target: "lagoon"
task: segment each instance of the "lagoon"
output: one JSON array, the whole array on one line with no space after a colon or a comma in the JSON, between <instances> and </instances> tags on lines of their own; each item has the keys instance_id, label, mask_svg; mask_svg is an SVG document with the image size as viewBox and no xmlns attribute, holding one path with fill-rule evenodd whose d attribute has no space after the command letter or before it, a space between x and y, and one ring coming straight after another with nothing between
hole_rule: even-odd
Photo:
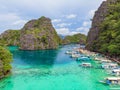
<instances>
[{"instance_id":1,"label":"lagoon","mask_svg":"<svg viewBox=\"0 0 120 90\"><path fill-rule=\"evenodd\" d=\"M72 47L74 47L70 45L65 45L67 46L63 46L56 50L47 50L29 51L24 51L18 50L18 47L13 46L9 47L9 49L13 55L13 59L14 59L12 63L12 74L8 77L0 81L0 90L110 90L111 86L100 83L99 81L103 79L108 75L105 70L96 68L84 68L79 66L79 64L82 62L75 61L77 60L71 58L70 56L65 54L65 51ZM98 65L93 59L92 61L88 61L90 62L95 66L97 67Z\"/></svg>"}]
</instances>

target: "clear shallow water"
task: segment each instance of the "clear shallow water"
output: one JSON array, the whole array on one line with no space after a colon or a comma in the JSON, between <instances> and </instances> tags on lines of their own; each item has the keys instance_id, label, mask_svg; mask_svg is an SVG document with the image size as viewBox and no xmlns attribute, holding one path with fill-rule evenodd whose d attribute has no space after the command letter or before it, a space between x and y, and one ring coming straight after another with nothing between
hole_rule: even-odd
<instances>
[{"instance_id":1,"label":"clear shallow water","mask_svg":"<svg viewBox=\"0 0 120 90\"><path fill-rule=\"evenodd\" d=\"M105 85L98 82L104 78L104 77L108 76L105 72L105 71L101 69L89 68L85 68L79 67L79 64L82 62L77 62L69 56L65 54L65 52L68 48L70 46L65 46L61 48L60 48L57 50L53 50L35 51L21 51L16 48L18 47L9 47L10 50L13 54L14 60L12 64L13 69L12 70L12 75L0 81L0 90L110 90L111 86ZM97 66L97 64L93 61L91 61L94 66Z\"/></svg>"}]
</instances>

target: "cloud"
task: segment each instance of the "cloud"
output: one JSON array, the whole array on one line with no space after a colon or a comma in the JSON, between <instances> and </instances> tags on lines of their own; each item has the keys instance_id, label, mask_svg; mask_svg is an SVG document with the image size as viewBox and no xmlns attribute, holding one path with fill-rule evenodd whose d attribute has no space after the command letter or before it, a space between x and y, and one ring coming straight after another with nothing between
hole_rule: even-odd
<instances>
[{"instance_id":1,"label":"cloud","mask_svg":"<svg viewBox=\"0 0 120 90\"><path fill-rule=\"evenodd\" d=\"M73 24L71 23L59 23L61 24L57 24L56 26L61 27L69 26Z\"/></svg>"},{"instance_id":2,"label":"cloud","mask_svg":"<svg viewBox=\"0 0 120 90\"><path fill-rule=\"evenodd\" d=\"M11 29L17 29L22 28L22 27L27 21L28 20L23 20L20 16L15 13L3 13L1 14L0 15L0 26L2 30L0 30L0 33L4 31L4 30Z\"/></svg>"},{"instance_id":3,"label":"cloud","mask_svg":"<svg viewBox=\"0 0 120 90\"><path fill-rule=\"evenodd\" d=\"M19 20L14 22L11 24L16 25L24 24L28 21L25 20Z\"/></svg>"},{"instance_id":4,"label":"cloud","mask_svg":"<svg viewBox=\"0 0 120 90\"><path fill-rule=\"evenodd\" d=\"M94 12L92 12L98 8L100 4L103 0L90 0L92 1L84 0L76 0L78 1L70 0L36 0L7 0L9 1L4 0L0 0L0 32L10 28L14 29L20 28L24 25L26 21L44 16L51 18L53 23L55 26L61 22L63 21L68 23L72 23L73 24L69 26L68 24L70 30L72 30L72 32L76 32L76 27L83 27L84 25L87 26L86 24L82 25L83 23L81 22L87 21L92 18L90 17L93 16ZM59 28L63 28L68 26L66 25L61 25L61 27L56 27ZM64 15L66 16L62 17L60 17ZM76 23L76 25L74 24L73 23ZM88 16L87 17L87 18L84 17Z\"/></svg>"},{"instance_id":5,"label":"cloud","mask_svg":"<svg viewBox=\"0 0 120 90\"><path fill-rule=\"evenodd\" d=\"M83 24L84 27L90 26L91 25L91 21L84 21Z\"/></svg>"},{"instance_id":6,"label":"cloud","mask_svg":"<svg viewBox=\"0 0 120 90\"><path fill-rule=\"evenodd\" d=\"M70 31L70 29L68 28L58 28L60 29L56 29L58 34L65 35L63 36L69 35L73 35L81 32L75 31Z\"/></svg>"},{"instance_id":7,"label":"cloud","mask_svg":"<svg viewBox=\"0 0 120 90\"><path fill-rule=\"evenodd\" d=\"M96 10L90 10L88 13L88 14L91 19L94 15Z\"/></svg>"},{"instance_id":8,"label":"cloud","mask_svg":"<svg viewBox=\"0 0 120 90\"><path fill-rule=\"evenodd\" d=\"M58 23L62 21L61 19L53 19L52 22L54 23Z\"/></svg>"},{"instance_id":9,"label":"cloud","mask_svg":"<svg viewBox=\"0 0 120 90\"><path fill-rule=\"evenodd\" d=\"M14 13L5 13L3 14L4 13L0 14L0 22L4 22L8 21L6 22L18 20L21 18Z\"/></svg>"},{"instance_id":10,"label":"cloud","mask_svg":"<svg viewBox=\"0 0 120 90\"><path fill-rule=\"evenodd\" d=\"M68 19L72 19L77 17L77 15L75 14L69 14L71 15L67 15L66 18Z\"/></svg>"},{"instance_id":11,"label":"cloud","mask_svg":"<svg viewBox=\"0 0 120 90\"><path fill-rule=\"evenodd\" d=\"M67 28L58 28L60 29L56 29L58 34L65 35L69 34L69 29Z\"/></svg>"},{"instance_id":12,"label":"cloud","mask_svg":"<svg viewBox=\"0 0 120 90\"><path fill-rule=\"evenodd\" d=\"M87 34L89 30L89 28L85 27L80 27L76 29L76 31L81 33L87 35Z\"/></svg>"},{"instance_id":13,"label":"cloud","mask_svg":"<svg viewBox=\"0 0 120 90\"><path fill-rule=\"evenodd\" d=\"M90 27L91 25L91 21L83 21L83 23L81 27L77 28L76 27L76 31L81 33L87 35Z\"/></svg>"}]
</instances>

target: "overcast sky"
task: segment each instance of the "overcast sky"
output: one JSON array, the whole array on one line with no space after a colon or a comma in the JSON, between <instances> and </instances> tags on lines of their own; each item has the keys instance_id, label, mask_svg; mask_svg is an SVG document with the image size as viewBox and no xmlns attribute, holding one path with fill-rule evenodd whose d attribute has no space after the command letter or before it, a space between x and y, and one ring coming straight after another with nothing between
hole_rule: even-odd
<instances>
[{"instance_id":1,"label":"overcast sky","mask_svg":"<svg viewBox=\"0 0 120 90\"><path fill-rule=\"evenodd\" d=\"M51 18L53 24L58 33L59 34L66 35L70 35L75 34L81 32L79 33L87 34L89 30L91 24L90 20L93 16L94 15L94 11L99 7L103 0L0 0L0 33L1 33L8 29L18 29L22 28L25 23L32 19L36 19L42 17L40 16L45 16Z\"/></svg>"}]
</instances>

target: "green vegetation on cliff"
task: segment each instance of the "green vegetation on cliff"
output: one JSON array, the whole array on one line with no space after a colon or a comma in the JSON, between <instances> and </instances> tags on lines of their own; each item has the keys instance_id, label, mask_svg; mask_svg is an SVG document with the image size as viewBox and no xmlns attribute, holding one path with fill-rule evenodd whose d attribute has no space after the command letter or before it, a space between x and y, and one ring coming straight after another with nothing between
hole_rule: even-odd
<instances>
[{"instance_id":1,"label":"green vegetation on cliff","mask_svg":"<svg viewBox=\"0 0 120 90\"><path fill-rule=\"evenodd\" d=\"M81 33L70 36L66 36L63 40L63 44L78 43L76 44L85 44L86 42L86 36L83 34L79 34Z\"/></svg>"},{"instance_id":2,"label":"green vegetation on cliff","mask_svg":"<svg viewBox=\"0 0 120 90\"><path fill-rule=\"evenodd\" d=\"M9 46L12 45L17 45L18 47L19 43L20 35L20 30L8 30L6 31L0 35L0 45L4 46L3 45Z\"/></svg>"},{"instance_id":3,"label":"green vegetation on cliff","mask_svg":"<svg viewBox=\"0 0 120 90\"><path fill-rule=\"evenodd\" d=\"M25 24L23 28L19 30L8 30L1 34L0 37L0 45L3 46L9 46L13 45L18 46L21 48L19 49L26 50L31 50L46 49L55 49L62 43L61 38L60 38L52 25L51 21L50 19L43 16L43 17L40 18L35 20L32 20Z\"/></svg>"},{"instance_id":4,"label":"green vegetation on cliff","mask_svg":"<svg viewBox=\"0 0 120 90\"><path fill-rule=\"evenodd\" d=\"M10 64L12 60L12 56L10 52L4 48L0 46L0 79L4 77L10 73L11 65Z\"/></svg>"},{"instance_id":5,"label":"green vegetation on cliff","mask_svg":"<svg viewBox=\"0 0 120 90\"><path fill-rule=\"evenodd\" d=\"M57 33L52 25L51 21L50 19L43 16L43 17L40 18L36 20L32 20L25 24L26 25L22 28L20 38L20 49L25 50L32 50L47 49L56 49L59 45L61 43L61 39L60 38L57 34Z\"/></svg>"},{"instance_id":6,"label":"green vegetation on cliff","mask_svg":"<svg viewBox=\"0 0 120 90\"><path fill-rule=\"evenodd\" d=\"M100 28L102 30L100 30L98 38L94 41L92 48L92 50L101 52L102 53L107 54L111 56L120 56L120 1L118 0L115 1L117 2L108 5L108 13L105 18L103 22L101 23Z\"/></svg>"}]
</instances>

